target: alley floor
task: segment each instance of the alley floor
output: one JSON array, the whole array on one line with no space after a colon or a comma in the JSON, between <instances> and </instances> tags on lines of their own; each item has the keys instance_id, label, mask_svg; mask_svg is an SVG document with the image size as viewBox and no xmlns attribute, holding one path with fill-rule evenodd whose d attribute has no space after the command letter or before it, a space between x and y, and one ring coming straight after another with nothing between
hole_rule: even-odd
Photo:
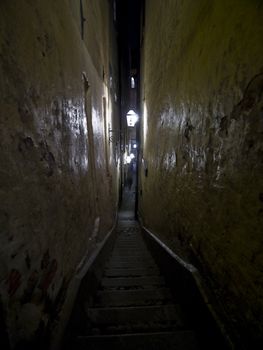
<instances>
[{"instance_id":1,"label":"alley floor","mask_svg":"<svg viewBox=\"0 0 263 350\"><path fill-rule=\"evenodd\" d=\"M149 349L153 350L162 349L184 349L190 350L199 349L196 333L186 319L180 304L174 300L173 296L143 239L141 229L138 223L134 218L134 191L125 189L123 196L123 204L119 212L117 228L117 237L111 254L105 266L100 285L91 302L85 304L85 329L74 337L72 348L78 349L121 349L132 350Z\"/></svg>"}]
</instances>

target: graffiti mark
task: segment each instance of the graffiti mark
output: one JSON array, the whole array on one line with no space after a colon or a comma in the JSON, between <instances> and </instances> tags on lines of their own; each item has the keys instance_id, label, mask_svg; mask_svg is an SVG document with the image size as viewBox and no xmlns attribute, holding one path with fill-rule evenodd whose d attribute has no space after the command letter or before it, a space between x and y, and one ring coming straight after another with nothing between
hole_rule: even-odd
<instances>
[{"instance_id":1,"label":"graffiti mark","mask_svg":"<svg viewBox=\"0 0 263 350\"><path fill-rule=\"evenodd\" d=\"M19 271L15 269L12 269L9 275L8 280L8 292L9 296L13 296L21 284L21 275Z\"/></svg>"},{"instance_id":2,"label":"graffiti mark","mask_svg":"<svg viewBox=\"0 0 263 350\"><path fill-rule=\"evenodd\" d=\"M24 293L23 297L21 301L22 303L26 303L30 301L34 291L35 287L37 284L39 278L39 274L35 269L30 275L27 282L27 286L24 292Z\"/></svg>"},{"instance_id":3,"label":"graffiti mark","mask_svg":"<svg viewBox=\"0 0 263 350\"><path fill-rule=\"evenodd\" d=\"M45 254L43 256L41 263L41 267L42 271L43 269L47 269L48 266L50 262L50 257L48 249Z\"/></svg>"},{"instance_id":4,"label":"graffiti mark","mask_svg":"<svg viewBox=\"0 0 263 350\"><path fill-rule=\"evenodd\" d=\"M55 171L56 163L55 158L53 154L49 149L49 148L48 144L44 141L41 141L39 144L39 148L41 156L40 159L41 163L42 161L45 169L45 172L48 177L53 175L54 171Z\"/></svg>"},{"instance_id":5,"label":"graffiti mark","mask_svg":"<svg viewBox=\"0 0 263 350\"><path fill-rule=\"evenodd\" d=\"M28 251L26 253L25 262L28 269L30 270L31 266L31 261Z\"/></svg>"},{"instance_id":6,"label":"graffiti mark","mask_svg":"<svg viewBox=\"0 0 263 350\"><path fill-rule=\"evenodd\" d=\"M34 147L34 143L31 137L26 137L22 139L21 139L18 145L18 148L19 152L26 153L24 152L29 151Z\"/></svg>"},{"instance_id":7,"label":"graffiti mark","mask_svg":"<svg viewBox=\"0 0 263 350\"><path fill-rule=\"evenodd\" d=\"M62 284L54 302L53 307L53 313L52 317L55 319L59 319L59 315L65 301L68 289L69 281L69 280L64 277L63 280Z\"/></svg>"},{"instance_id":8,"label":"graffiti mark","mask_svg":"<svg viewBox=\"0 0 263 350\"><path fill-rule=\"evenodd\" d=\"M56 273L57 269L57 261L54 259L53 259L50 264L50 266L47 272L43 277L39 285L39 288L44 291L46 291L50 285Z\"/></svg>"}]
</instances>

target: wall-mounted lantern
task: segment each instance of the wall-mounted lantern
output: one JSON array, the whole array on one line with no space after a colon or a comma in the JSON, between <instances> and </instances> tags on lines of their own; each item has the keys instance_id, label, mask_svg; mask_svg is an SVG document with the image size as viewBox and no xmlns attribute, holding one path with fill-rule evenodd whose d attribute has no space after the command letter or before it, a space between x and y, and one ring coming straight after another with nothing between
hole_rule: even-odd
<instances>
[{"instance_id":1,"label":"wall-mounted lantern","mask_svg":"<svg viewBox=\"0 0 263 350\"><path fill-rule=\"evenodd\" d=\"M139 118L138 114L137 114L132 110L130 110L127 114L126 116L127 120L127 126L130 127L134 127Z\"/></svg>"}]
</instances>

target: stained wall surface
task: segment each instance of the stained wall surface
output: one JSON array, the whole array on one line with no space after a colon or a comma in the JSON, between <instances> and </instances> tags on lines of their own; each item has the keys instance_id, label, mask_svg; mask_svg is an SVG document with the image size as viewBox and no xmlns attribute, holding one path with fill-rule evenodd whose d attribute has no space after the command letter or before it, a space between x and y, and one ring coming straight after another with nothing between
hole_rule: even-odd
<instances>
[{"instance_id":1,"label":"stained wall surface","mask_svg":"<svg viewBox=\"0 0 263 350\"><path fill-rule=\"evenodd\" d=\"M183 0L146 0L145 21L142 48L142 133L139 210L145 225L158 235L177 252L185 257L194 256L210 280L215 292L231 319L243 344L257 345L262 343L263 325L263 175L263 45L263 1L229 0Z\"/></svg>"},{"instance_id":2,"label":"stained wall surface","mask_svg":"<svg viewBox=\"0 0 263 350\"><path fill-rule=\"evenodd\" d=\"M44 342L56 333L56 327L60 322L60 314L67 296L68 287L82 258L90 255L114 223L117 205L119 153L114 144L109 142L109 129L118 128L117 64L116 47L111 2L103 0L76 1L68 0L46 1L17 0L11 1L3 0L0 4L0 199L0 264L1 340L9 338L12 347L33 342Z\"/></svg>"}]
</instances>

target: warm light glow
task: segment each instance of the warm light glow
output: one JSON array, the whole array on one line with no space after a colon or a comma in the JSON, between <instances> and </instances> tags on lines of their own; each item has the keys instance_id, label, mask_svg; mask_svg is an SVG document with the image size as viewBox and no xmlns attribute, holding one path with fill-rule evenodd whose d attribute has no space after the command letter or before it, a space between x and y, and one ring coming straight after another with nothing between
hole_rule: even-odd
<instances>
[{"instance_id":1,"label":"warm light glow","mask_svg":"<svg viewBox=\"0 0 263 350\"><path fill-rule=\"evenodd\" d=\"M131 88L134 89L135 87L135 81L134 77L131 77Z\"/></svg>"},{"instance_id":2,"label":"warm light glow","mask_svg":"<svg viewBox=\"0 0 263 350\"><path fill-rule=\"evenodd\" d=\"M139 118L137 114L132 110L130 110L127 114L126 119L127 117L127 123L128 127L134 127Z\"/></svg>"},{"instance_id":3,"label":"warm light glow","mask_svg":"<svg viewBox=\"0 0 263 350\"><path fill-rule=\"evenodd\" d=\"M148 122L147 118L148 120L147 106L145 101L144 100L143 109L143 138L144 148L146 145L147 134L148 128Z\"/></svg>"},{"instance_id":4,"label":"warm light glow","mask_svg":"<svg viewBox=\"0 0 263 350\"><path fill-rule=\"evenodd\" d=\"M124 164L130 164L133 158L134 160L135 156L132 152L129 156L126 151L123 156L123 160Z\"/></svg>"}]
</instances>

